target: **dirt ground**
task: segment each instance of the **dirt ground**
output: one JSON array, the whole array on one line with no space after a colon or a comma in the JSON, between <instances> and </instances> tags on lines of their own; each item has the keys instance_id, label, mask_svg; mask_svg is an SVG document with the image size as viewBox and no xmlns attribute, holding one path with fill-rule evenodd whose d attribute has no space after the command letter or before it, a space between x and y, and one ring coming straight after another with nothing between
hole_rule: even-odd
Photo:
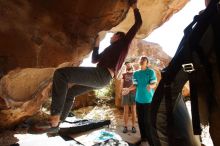
<instances>
[{"instance_id":1,"label":"dirt ground","mask_svg":"<svg viewBox=\"0 0 220 146\"><path fill-rule=\"evenodd\" d=\"M91 106L78 109L73 112L76 117L78 118L87 119L91 119L102 120L111 119L111 126L117 126L117 123L121 123L121 121L123 118L123 111L111 106L103 105L101 106ZM0 146L9 146L18 142L18 140L15 136L14 138L14 134L25 134L27 131L28 124L36 123L38 121L48 116L44 113L39 113L39 114L28 120L20 125L17 126L14 130L6 131L0 131Z\"/></svg>"},{"instance_id":2,"label":"dirt ground","mask_svg":"<svg viewBox=\"0 0 220 146\"><path fill-rule=\"evenodd\" d=\"M115 107L111 105L104 104L101 106L91 106L78 109L73 112L74 115L79 118L88 119L105 120L110 119L112 128L117 127L118 127L120 123L122 127L123 123L123 111L122 109L118 109ZM14 134L21 133L26 133L25 129L26 128L24 127L28 125L22 124L13 130L9 131L0 132L0 146L9 146L18 142L18 139L14 137ZM204 127L204 131L202 136L203 144L206 146L212 146L212 143L209 135L208 128L209 127ZM45 115L39 115L33 118L36 120L37 119L45 118ZM12 145L15 146L17 145Z\"/></svg>"}]
</instances>

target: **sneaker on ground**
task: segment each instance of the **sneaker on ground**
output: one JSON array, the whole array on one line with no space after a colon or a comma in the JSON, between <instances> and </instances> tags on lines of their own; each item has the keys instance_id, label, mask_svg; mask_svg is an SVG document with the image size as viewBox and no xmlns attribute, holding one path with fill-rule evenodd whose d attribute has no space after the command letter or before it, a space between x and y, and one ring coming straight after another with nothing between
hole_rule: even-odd
<instances>
[{"instance_id":1,"label":"sneaker on ground","mask_svg":"<svg viewBox=\"0 0 220 146\"><path fill-rule=\"evenodd\" d=\"M127 133L128 131L127 127L125 126L123 130L123 133Z\"/></svg>"},{"instance_id":2,"label":"sneaker on ground","mask_svg":"<svg viewBox=\"0 0 220 146\"><path fill-rule=\"evenodd\" d=\"M132 133L136 133L136 128L134 127L132 127L131 131Z\"/></svg>"}]
</instances>

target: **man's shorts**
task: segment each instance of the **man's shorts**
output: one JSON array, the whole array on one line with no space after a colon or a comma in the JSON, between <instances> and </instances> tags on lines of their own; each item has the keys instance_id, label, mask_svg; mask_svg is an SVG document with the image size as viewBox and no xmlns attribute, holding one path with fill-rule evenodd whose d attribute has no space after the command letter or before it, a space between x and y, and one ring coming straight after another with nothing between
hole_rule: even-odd
<instances>
[{"instance_id":1,"label":"man's shorts","mask_svg":"<svg viewBox=\"0 0 220 146\"><path fill-rule=\"evenodd\" d=\"M129 93L129 94L122 96L122 105L134 105L135 103L135 93Z\"/></svg>"}]
</instances>

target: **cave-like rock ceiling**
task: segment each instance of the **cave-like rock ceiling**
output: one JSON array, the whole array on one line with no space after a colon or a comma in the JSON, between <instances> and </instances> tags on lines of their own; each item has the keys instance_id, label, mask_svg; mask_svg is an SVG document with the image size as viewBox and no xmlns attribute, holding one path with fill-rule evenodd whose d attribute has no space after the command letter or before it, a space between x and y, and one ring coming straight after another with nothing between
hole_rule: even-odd
<instances>
[{"instance_id":1,"label":"cave-like rock ceiling","mask_svg":"<svg viewBox=\"0 0 220 146\"><path fill-rule=\"evenodd\" d=\"M103 31L122 31L126 32L134 22L132 11L129 7L128 0L0 0L0 76L4 74L0 81L0 129L10 127L22 121L24 117L31 116L40 110L42 103L47 99L50 88L50 81L54 71L57 66L66 66L65 62L73 62L72 65L76 66L91 52L94 39L98 32ZM161 25L170 18L173 14L177 12L186 4L188 0L138 0L138 6L142 15L143 24L136 38L143 38L149 35L153 30Z\"/></svg>"},{"instance_id":2,"label":"cave-like rock ceiling","mask_svg":"<svg viewBox=\"0 0 220 146\"><path fill-rule=\"evenodd\" d=\"M5 72L18 67L24 68L29 67L55 67L60 64L67 61L73 61L77 64L91 51L94 38L99 31L122 31L126 32L134 22L132 11L129 7L127 1L129 0L0 0L0 68ZM138 34L139 37L143 38L166 21L171 16L183 7L188 0L138 0L138 6L143 18L143 25Z\"/></svg>"}]
</instances>

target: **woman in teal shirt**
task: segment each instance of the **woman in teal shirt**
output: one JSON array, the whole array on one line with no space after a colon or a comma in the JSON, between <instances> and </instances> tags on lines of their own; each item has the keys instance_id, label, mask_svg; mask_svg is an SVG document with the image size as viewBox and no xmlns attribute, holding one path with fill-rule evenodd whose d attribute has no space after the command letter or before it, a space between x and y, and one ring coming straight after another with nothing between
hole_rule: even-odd
<instances>
[{"instance_id":1,"label":"woman in teal shirt","mask_svg":"<svg viewBox=\"0 0 220 146\"><path fill-rule=\"evenodd\" d=\"M151 132L151 128L150 109L150 105L153 97L154 91L155 86L156 88L157 79L154 70L148 68L148 58L146 57L141 57L140 62L141 69L135 72L133 76L133 86L132 86L128 89L132 90L136 89L136 98L135 96L137 114L139 129L140 129L141 139L143 145L148 141L150 145L153 145L151 140L150 138Z\"/></svg>"}]
</instances>

